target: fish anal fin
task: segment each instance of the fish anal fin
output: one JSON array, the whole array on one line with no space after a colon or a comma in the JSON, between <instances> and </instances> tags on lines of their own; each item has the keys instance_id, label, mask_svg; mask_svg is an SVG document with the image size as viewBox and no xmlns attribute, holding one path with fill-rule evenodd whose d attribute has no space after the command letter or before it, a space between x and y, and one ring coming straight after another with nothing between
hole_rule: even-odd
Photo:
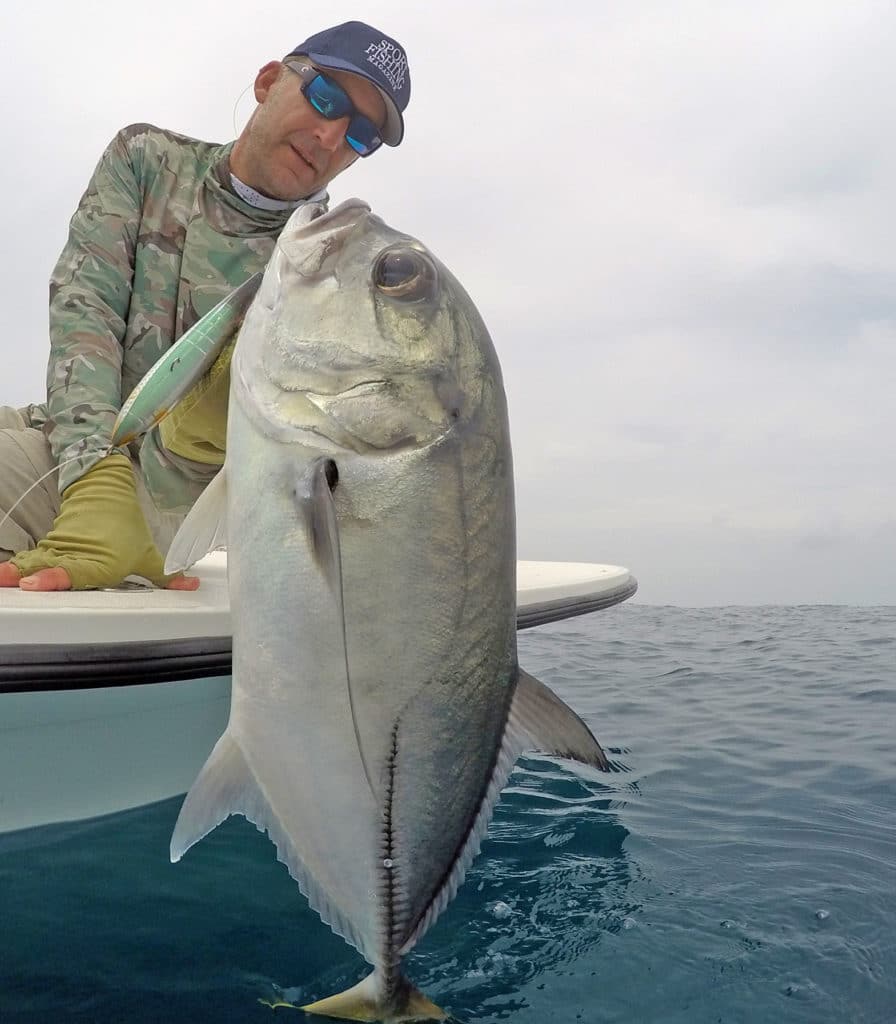
<instances>
[{"instance_id":1,"label":"fish anal fin","mask_svg":"<svg viewBox=\"0 0 896 1024\"><path fill-rule=\"evenodd\" d=\"M185 852L230 815L244 812L244 807L251 802L248 791L253 787L254 782L242 751L227 729L221 736L186 797L180 811L171 840L170 855L172 863L179 861Z\"/></svg>"},{"instance_id":2,"label":"fish anal fin","mask_svg":"<svg viewBox=\"0 0 896 1024\"><path fill-rule=\"evenodd\" d=\"M448 1015L403 977L388 995L383 990L379 973L374 971L355 986L343 992L301 1007L305 1012L339 1019L359 1021L381 1021L386 1023L422 1020L446 1020Z\"/></svg>"},{"instance_id":3,"label":"fish anal fin","mask_svg":"<svg viewBox=\"0 0 896 1024\"><path fill-rule=\"evenodd\" d=\"M600 745L584 721L563 701L546 686L534 677L521 669L509 712L509 729L517 737L521 750L533 749L586 764L608 772L611 767Z\"/></svg>"},{"instance_id":4,"label":"fish anal fin","mask_svg":"<svg viewBox=\"0 0 896 1024\"><path fill-rule=\"evenodd\" d=\"M174 538L166 557L165 566L166 573L172 573L188 568L211 551L226 544L226 508L227 500L226 463L203 491L191 509Z\"/></svg>"},{"instance_id":5,"label":"fish anal fin","mask_svg":"<svg viewBox=\"0 0 896 1024\"><path fill-rule=\"evenodd\" d=\"M311 906L330 927L369 959L374 955L367 947L364 936L309 872L302 860L295 839L283 825L275 807L252 769L251 751L248 757L229 727L220 738L186 797L175 826L171 841L170 854L172 862L178 861L186 851L232 814L242 815L268 836L276 848L278 860L284 864Z\"/></svg>"}]
</instances>

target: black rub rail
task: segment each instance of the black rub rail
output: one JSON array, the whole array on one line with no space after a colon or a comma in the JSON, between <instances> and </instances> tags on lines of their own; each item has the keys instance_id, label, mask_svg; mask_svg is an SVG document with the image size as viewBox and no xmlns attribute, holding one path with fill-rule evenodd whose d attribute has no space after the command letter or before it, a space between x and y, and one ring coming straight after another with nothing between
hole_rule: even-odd
<instances>
[{"instance_id":1,"label":"black rub rail","mask_svg":"<svg viewBox=\"0 0 896 1024\"><path fill-rule=\"evenodd\" d=\"M78 644L0 644L0 693L88 689L176 681L231 674L231 636L215 636L180 639ZM637 589L637 582L631 576L624 584L598 595L562 599L531 605L517 612L517 629L524 629L578 616L610 607L631 597Z\"/></svg>"}]
</instances>

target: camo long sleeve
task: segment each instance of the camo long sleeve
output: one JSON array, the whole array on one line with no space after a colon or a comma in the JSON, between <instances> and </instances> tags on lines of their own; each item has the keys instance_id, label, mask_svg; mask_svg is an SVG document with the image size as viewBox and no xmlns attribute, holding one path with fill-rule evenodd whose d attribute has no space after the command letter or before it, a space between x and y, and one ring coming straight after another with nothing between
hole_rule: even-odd
<instances>
[{"instance_id":1,"label":"camo long sleeve","mask_svg":"<svg viewBox=\"0 0 896 1024\"><path fill-rule=\"evenodd\" d=\"M235 194L230 184L229 155L232 145L208 143L141 123L122 129L106 150L72 220L69 238L51 277L50 302L51 353L48 370L48 434L55 459L61 463L59 486L64 490L101 459L120 406L146 372L188 328L234 288L265 266L290 210L267 211L250 206ZM140 466L149 491L160 509L185 512L217 470L168 453L155 431L147 435L140 450Z\"/></svg>"},{"instance_id":2,"label":"camo long sleeve","mask_svg":"<svg viewBox=\"0 0 896 1024\"><path fill-rule=\"evenodd\" d=\"M68 241L52 274L50 288L50 354L47 378L50 446L58 463L77 458L60 470L60 490L77 480L103 456L121 401L122 344L130 301L136 239L140 217L140 191L121 135L106 150L72 219Z\"/></svg>"}]
</instances>

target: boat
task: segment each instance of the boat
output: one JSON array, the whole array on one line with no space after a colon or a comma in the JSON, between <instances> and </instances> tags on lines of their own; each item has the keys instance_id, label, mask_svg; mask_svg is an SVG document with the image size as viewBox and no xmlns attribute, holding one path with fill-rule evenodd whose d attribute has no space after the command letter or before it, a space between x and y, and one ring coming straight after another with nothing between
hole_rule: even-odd
<instances>
[{"instance_id":1,"label":"boat","mask_svg":"<svg viewBox=\"0 0 896 1024\"><path fill-rule=\"evenodd\" d=\"M231 631L225 552L213 552L191 570L202 579L200 588L192 592L163 591L136 586L89 592L28 593L13 588L0 590L0 833L99 816L165 799L186 792L227 723L230 703ZM519 561L517 628L528 628L604 609L630 598L638 582L625 567L589 563Z\"/></svg>"}]
</instances>

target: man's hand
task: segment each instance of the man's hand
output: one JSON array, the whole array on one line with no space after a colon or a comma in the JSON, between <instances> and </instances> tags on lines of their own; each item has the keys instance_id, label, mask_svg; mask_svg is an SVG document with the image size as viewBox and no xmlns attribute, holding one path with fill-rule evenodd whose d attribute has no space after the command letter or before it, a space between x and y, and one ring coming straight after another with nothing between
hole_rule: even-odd
<instances>
[{"instance_id":1,"label":"man's hand","mask_svg":"<svg viewBox=\"0 0 896 1024\"><path fill-rule=\"evenodd\" d=\"M67 571L60 567L53 567L40 569L27 576L23 576L17 566L12 562L0 563L0 587L18 587L23 590L34 591L49 591L68 590L72 588L71 580ZM197 577L189 577L179 573L170 579L165 586L166 589L190 591L195 590L199 587L200 581Z\"/></svg>"},{"instance_id":2,"label":"man's hand","mask_svg":"<svg viewBox=\"0 0 896 1024\"><path fill-rule=\"evenodd\" d=\"M0 565L0 586L17 586L25 590L42 591L112 587L119 585L129 574L143 576L159 587L194 591L199 585L198 578L164 574L163 558L155 546L137 500L136 487L130 460L120 453L113 453L99 462L64 492L59 514L50 533L39 542L36 549L14 555L10 561Z\"/></svg>"}]
</instances>

